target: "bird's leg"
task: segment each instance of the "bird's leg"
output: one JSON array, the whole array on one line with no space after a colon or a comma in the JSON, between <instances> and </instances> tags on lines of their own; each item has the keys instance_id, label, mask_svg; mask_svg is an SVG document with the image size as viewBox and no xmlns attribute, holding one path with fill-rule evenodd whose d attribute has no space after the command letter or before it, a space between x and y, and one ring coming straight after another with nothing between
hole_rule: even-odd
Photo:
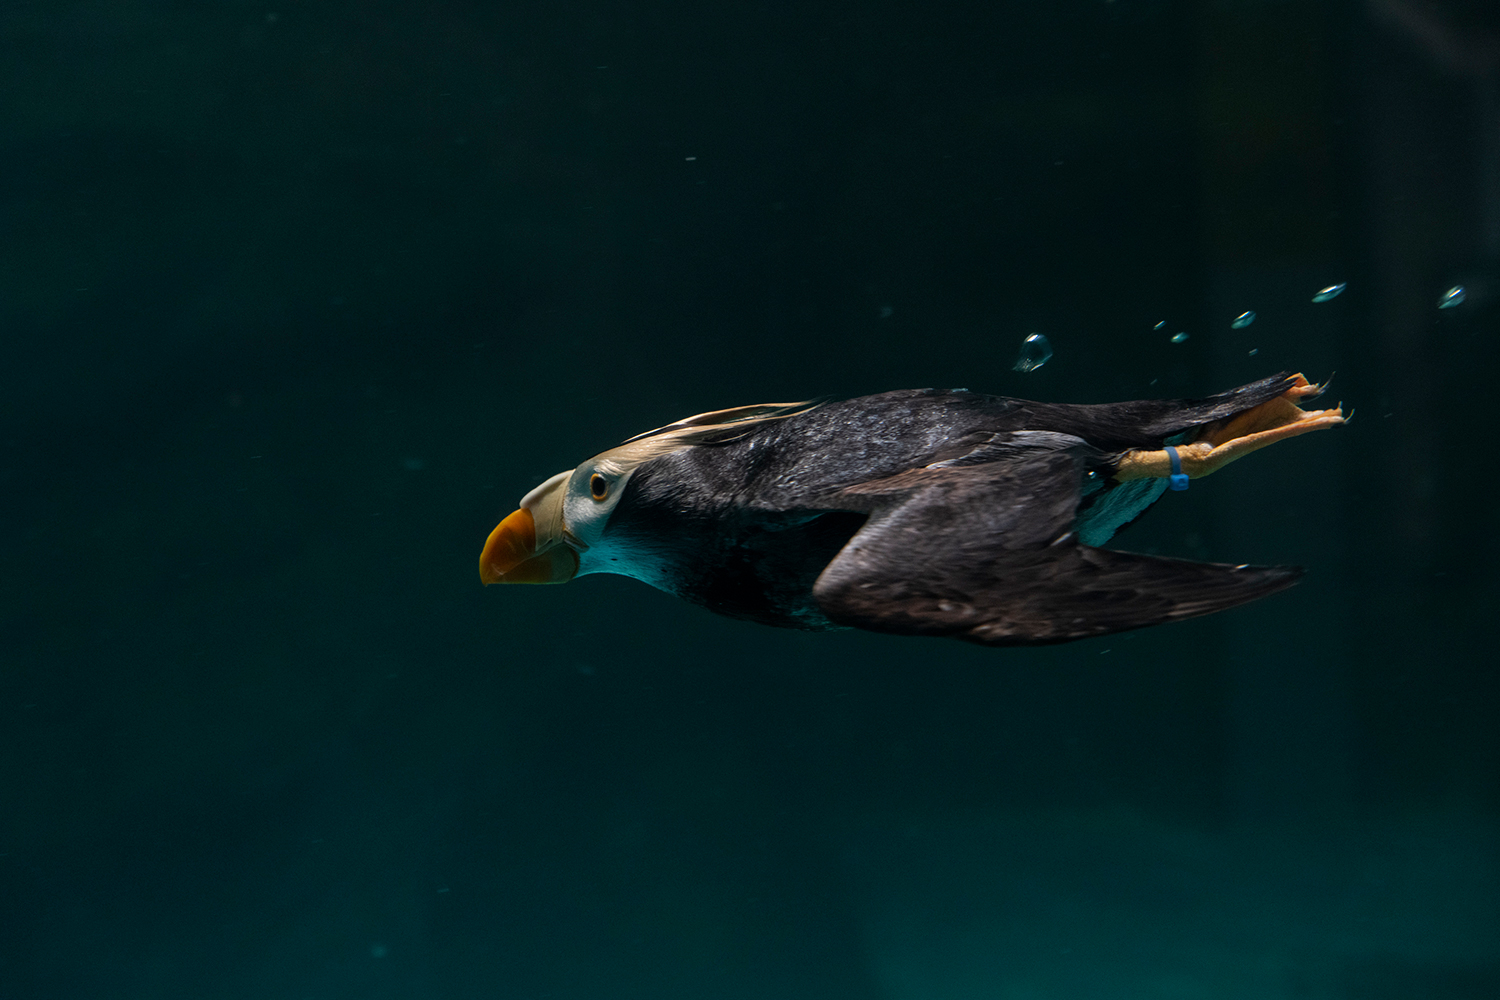
<instances>
[{"instance_id":1,"label":"bird's leg","mask_svg":"<svg viewBox=\"0 0 1500 1000\"><path fill-rule=\"evenodd\" d=\"M1315 397L1323 391L1322 386L1312 384L1299 373L1293 386L1280 396L1229 418L1203 426L1193 441L1176 446L1183 472L1191 478L1201 478L1246 455L1284 439L1342 424L1345 419L1340 407L1325 410L1303 411L1298 401ZM1114 477L1117 482L1145 478L1165 478L1171 474L1171 462L1166 450L1132 450L1123 456Z\"/></svg>"}]
</instances>

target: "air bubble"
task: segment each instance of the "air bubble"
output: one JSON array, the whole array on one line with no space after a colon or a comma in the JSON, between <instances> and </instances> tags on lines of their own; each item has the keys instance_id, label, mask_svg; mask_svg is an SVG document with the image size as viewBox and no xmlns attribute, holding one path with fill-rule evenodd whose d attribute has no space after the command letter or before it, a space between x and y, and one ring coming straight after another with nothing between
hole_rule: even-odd
<instances>
[{"instance_id":1,"label":"air bubble","mask_svg":"<svg viewBox=\"0 0 1500 1000\"><path fill-rule=\"evenodd\" d=\"M1012 370L1025 373L1039 369L1052 357L1053 352L1047 337L1041 334L1033 333L1024 339Z\"/></svg>"},{"instance_id":2,"label":"air bubble","mask_svg":"<svg viewBox=\"0 0 1500 1000\"><path fill-rule=\"evenodd\" d=\"M1234 319L1231 324L1232 329L1242 329L1252 324L1256 318L1256 313L1253 311L1245 311Z\"/></svg>"},{"instance_id":3,"label":"air bubble","mask_svg":"<svg viewBox=\"0 0 1500 1000\"><path fill-rule=\"evenodd\" d=\"M1454 307L1462 303L1466 297L1466 291L1463 286L1458 285L1451 288L1445 292L1439 301L1438 306L1439 309L1445 309Z\"/></svg>"},{"instance_id":4,"label":"air bubble","mask_svg":"<svg viewBox=\"0 0 1500 1000\"><path fill-rule=\"evenodd\" d=\"M1329 301L1338 296L1346 289L1347 283L1343 282L1328 286L1320 290L1313 296L1311 301L1315 303L1321 303Z\"/></svg>"}]
</instances>

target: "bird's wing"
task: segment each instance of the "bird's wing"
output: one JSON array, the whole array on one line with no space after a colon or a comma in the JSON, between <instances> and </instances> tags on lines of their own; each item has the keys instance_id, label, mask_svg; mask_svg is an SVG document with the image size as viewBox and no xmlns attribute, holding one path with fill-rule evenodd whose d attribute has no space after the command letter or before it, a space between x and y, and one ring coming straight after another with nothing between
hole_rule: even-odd
<instances>
[{"instance_id":1,"label":"bird's wing","mask_svg":"<svg viewBox=\"0 0 1500 1000\"><path fill-rule=\"evenodd\" d=\"M1072 532L1080 487L1092 451L1080 438L1056 433L1021 432L997 437L965 457L840 490L844 508L869 511L869 519L820 574L813 595L824 614L836 624L898 634L951 636L993 646L1048 644L1107 634L1224 610L1289 587L1301 576L1300 568L1232 566L1124 553L1081 545Z\"/></svg>"}]
</instances>

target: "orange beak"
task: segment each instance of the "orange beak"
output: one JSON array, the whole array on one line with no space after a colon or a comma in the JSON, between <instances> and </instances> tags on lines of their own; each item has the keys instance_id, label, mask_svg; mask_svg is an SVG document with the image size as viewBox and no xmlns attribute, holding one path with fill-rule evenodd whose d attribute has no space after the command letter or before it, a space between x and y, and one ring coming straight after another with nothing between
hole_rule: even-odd
<instances>
[{"instance_id":1,"label":"orange beak","mask_svg":"<svg viewBox=\"0 0 1500 1000\"><path fill-rule=\"evenodd\" d=\"M478 563L482 584L507 583L550 584L567 582L578 572L579 558L570 545L555 541L538 552L535 519L530 511L523 508L514 512L501 521L488 537Z\"/></svg>"}]
</instances>

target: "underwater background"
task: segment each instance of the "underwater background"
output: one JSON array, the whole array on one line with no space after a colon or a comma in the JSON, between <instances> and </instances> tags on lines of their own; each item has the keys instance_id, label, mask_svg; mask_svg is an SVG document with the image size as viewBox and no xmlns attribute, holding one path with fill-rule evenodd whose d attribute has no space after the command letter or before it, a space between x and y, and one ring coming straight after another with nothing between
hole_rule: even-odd
<instances>
[{"instance_id":1,"label":"underwater background","mask_svg":"<svg viewBox=\"0 0 1500 1000\"><path fill-rule=\"evenodd\" d=\"M8 1000L191 998L853 998L1312 998L1457 1000L1500 996L1500 689L1496 676L1496 419L1500 309L1500 11L1480 0L673 3L668 0L257 2L10 0L0 9L0 545L0 996ZM596 576L562 587L480 588L475 563L486 534L530 487L639 431L718 407L939 385L1068 403L1204 395L1286 369L1304 372L1357 414L1349 426L1276 446L1162 501L1112 545L1188 558L1307 566L1293 591L1212 617L1053 648L1005 650L857 632L799 634L722 619L625 578ZM1045 334L1055 354L1033 372L1013 370L1024 337Z\"/></svg>"}]
</instances>

